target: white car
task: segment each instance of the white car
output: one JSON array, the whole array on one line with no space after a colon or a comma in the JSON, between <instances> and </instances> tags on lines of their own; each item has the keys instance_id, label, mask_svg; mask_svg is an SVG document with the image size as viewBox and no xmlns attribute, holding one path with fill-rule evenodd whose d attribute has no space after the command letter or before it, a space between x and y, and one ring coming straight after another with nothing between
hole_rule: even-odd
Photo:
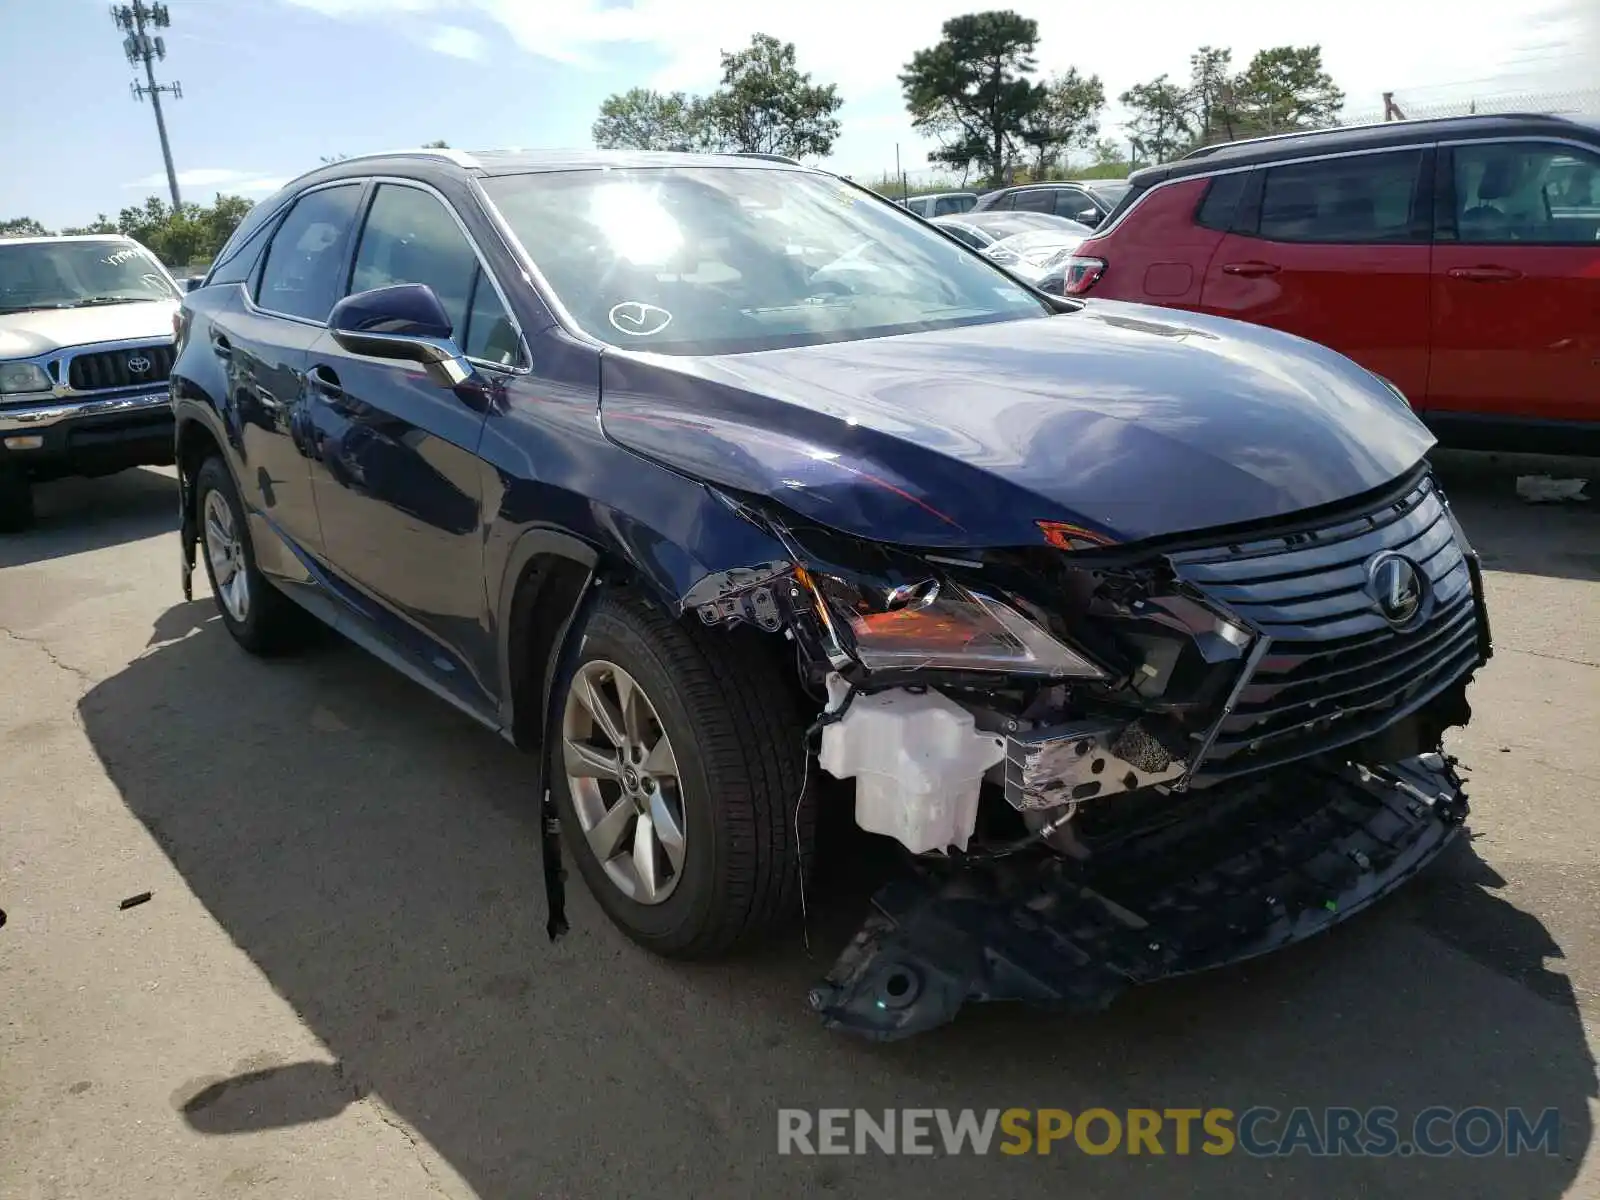
<instances>
[{"instance_id":1,"label":"white car","mask_svg":"<svg viewBox=\"0 0 1600 1200\"><path fill-rule=\"evenodd\" d=\"M1051 229L1017 234L992 243L981 252L1012 273L1033 283L1042 278L1058 265L1064 263L1092 231L1083 225L1074 229ZM1062 222L1068 226L1076 223Z\"/></svg>"},{"instance_id":2,"label":"white car","mask_svg":"<svg viewBox=\"0 0 1600 1200\"><path fill-rule=\"evenodd\" d=\"M32 520L32 482L74 475L99 476L134 466L172 464L174 447L168 376L174 357L174 322L181 291L163 265L139 243L118 235L89 236L0 239L0 530L20 530Z\"/></svg>"}]
</instances>

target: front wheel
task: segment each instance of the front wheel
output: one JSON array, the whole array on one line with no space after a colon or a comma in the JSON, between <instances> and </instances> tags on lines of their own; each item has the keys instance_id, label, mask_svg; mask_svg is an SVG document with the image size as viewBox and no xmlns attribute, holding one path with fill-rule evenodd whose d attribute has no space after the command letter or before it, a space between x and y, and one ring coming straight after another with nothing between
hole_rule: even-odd
<instances>
[{"instance_id":1,"label":"front wheel","mask_svg":"<svg viewBox=\"0 0 1600 1200\"><path fill-rule=\"evenodd\" d=\"M813 845L814 817L811 798L801 795L805 764L800 720L788 686L758 647L739 648L729 635L685 626L626 595L612 595L599 602L586 626L571 678L558 698L559 744L552 748L552 789L577 867L609 917L634 940L658 954L700 958L725 952L759 938L791 913Z\"/></svg>"}]
</instances>

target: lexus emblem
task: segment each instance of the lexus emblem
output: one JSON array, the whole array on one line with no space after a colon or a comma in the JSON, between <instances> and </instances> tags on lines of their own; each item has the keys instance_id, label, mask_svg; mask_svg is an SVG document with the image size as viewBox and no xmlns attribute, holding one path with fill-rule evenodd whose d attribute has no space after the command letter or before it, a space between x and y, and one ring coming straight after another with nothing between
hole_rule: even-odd
<instances>
[{"instance_id":1,"label":"lexus emblem","mask_svg":"<svg viewBox=\"0 0 1600 1200\"><path fill-rule=\"evenodd\" d=\"M1423 610L1427 595L1425 580L1413 562L1398 553L1384 552L1375 556L1368 564L1368 589L1380 613L1389 624L1397 629L1405 629L1415 624Z\"/></svg>"},{"instance_id":2,"label":"lexus emblem","mask_svg":"<svg viewBox=\"0 0 1600 1200\"><path fill-rule=\"evenodd\" d=\"M151 369L152 363L150 359L142 355L135 355L126 360L126 366L129 372L138 375L144 374Z\"/></svg>"}]
</instances>

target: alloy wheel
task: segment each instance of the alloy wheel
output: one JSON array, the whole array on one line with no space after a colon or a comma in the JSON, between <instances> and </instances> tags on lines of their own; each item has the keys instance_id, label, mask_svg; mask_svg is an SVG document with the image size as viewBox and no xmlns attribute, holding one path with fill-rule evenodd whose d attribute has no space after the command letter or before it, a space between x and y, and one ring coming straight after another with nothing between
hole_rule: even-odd
<instances>
[{"instance_id":1,"label":"alloy wheel","mask_svg":"<svg viewBox=\"0 0 1600 1200\"><path fill-rule=\"evenodd\" d=\"M569 791L584 837L612 883L627 897L645 906L662 903L671 896L681 877L684 862L686 821L677 762L669 739L651 700L630 673L610 662L595 659L578 668L567 694L562 725L564 767Z\"/></svg>"},{"instance_id":2,"label":"alloy wheel","mask_svg":"<svg viewBox=\"0 0 1600 1200\"><path fill-rule=\"evenodd\" d=\"M236 525L231 507L222 493L214 488L206 496L204 508L204 538L216 594L227 612L235 622L242 624L248 618L250 601L249 584L242 538Z\"/></svg>"}]
</instances>

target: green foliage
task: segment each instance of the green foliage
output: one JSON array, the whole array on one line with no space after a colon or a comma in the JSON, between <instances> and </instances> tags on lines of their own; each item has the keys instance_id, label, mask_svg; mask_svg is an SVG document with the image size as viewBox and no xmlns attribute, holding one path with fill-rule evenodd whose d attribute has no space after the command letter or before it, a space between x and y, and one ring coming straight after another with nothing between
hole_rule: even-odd
<instances>
[{"instance_id":1,"label":"green foliage","mask_svg":"<svg viewBox=\"0 0 1600 1200\"><path fill-rule=\"evenodd\" d=\"M109 234L119 232L117 224L109 219L104 212L96 215L95 220L83 226L69 227L62 230L63 235L80 235Z\"/></svg>"},{"instance_id":2,"label":"green foliage","mask_svg":"<svg viewBox=\"0 0 1600 1200\"><path fill-rule=\"evenodd\" d=\"M836 114L842 103L834 85L813 84L810 74L798 70L795 45L758 33L744 50L721 53L722 86L706 97L636 88L606 98L590 133L598 147L658 150L710 150L776 153L798 158L827 155L840 132Z\"/></svg>"},{"instance_id":3,"label":"green foliage","mask_svg":"<svg viewBox=\"0 0 1600 1200\"><path fill-rule=\"evenodd\" d=\"M835 114L842 104L834 85L813 85L810 74L798 71L794 45L757 33L746 50L721 54L722 86L704 102L704 121L725 149L782 154L797 158L826 155L839 135L840 125Z\"/></svg>"},{"instance_id":4,"label":"green foliage","mask_svg":"<svg viewBox=\"0 0 1600 1200\"><path fill-rule=\"evenodd\" d=\"M1177 156L1191 144L1194 133L1191 123L1189 92L1171 81L1164 74L1151 81L1133 86L1119 96L1119 101L1132 115L1126 126L1136 143L1138 151L1154 162L1161 162Z\"/></svg>"},{"instance_id":5,"label":"green foliage","mask_svg":"<svg viewBox=\"0 0 1600 1200\"><path fill-rule=\"evenodd\" d=\"M0 237L21 237L48 236L49 232L42 224L32 217L22 217L4 220L0 220Z\"/></svg>"},{"instance_id":6,"label":"green foliage","mask_svg":"<svg viewBox=\"0 0 1600 1200\"><path fill-rule=\"evenodd\" d=\"M605 149L688 151L711 148L712 135L706 124L703 101L681 92L662 93L642 87L606 97L591 131L596 146Z\"/></svg>"},{"instance_id":7,"label":"green foliage","mask_svg":"<svg viewBox=\"0 0 1600 1200\"><path fill-rule=\"evenodd\" d=\"M1203 46L1191 56L1191 80L1189 94L1191 112L1198 124L1198 140L1202 143L1235 139L1239 125L1231 68L1232 53L1230 49Z\"/></svg>"},{"instance_id":8,"label":"green foliage","mask_svg":"<svg viewBox=\"0 0 1600 1200\"><path fill-rule=\"evenodd\" d=\"M1007 163L1015 158L1027 130L1047 101L1047 87L1029 78L1036 68L1037 23L1007 9L958 16L944 23L939 44L917 52L899 77L914 127L947 140L930 158L963 169L981 165L996 184L1002 181Z\"/></svg>"},{"instance_id":9,"label":"green foliage","mask_svg":"<svg viewBox=\"0 0 1600 1200\"><path fill-rule=\"evenodd\" d=\"M1282 46L1264 50L1255 55L1250 64L1232 83L1239 112L1245 123L1263 132L1281 132L1331 125L1344 104L1344 95L1323 68L1320 46Z\"/></svg>"},{"instance_id":10,"label":"green foliage","mask_svg":"<svg viewBox=\"0 0 1600 1200\"><path fill-rule=\"evenodd\" d=\"M191 202L174 211L168 203L153 195L142 206L124 208L117 218L116 230L139 241L170 267L211 261L250 209L253 203L243 197L219 195L211 206L204 206Z\"/></svg>"},{"instance_id":11,"label":"green foliage","mask_svg":"<svg viewBox=\"0 0 1600 1200\"><path fill-rule=\"evenodd\" d=\"M1070 149L1089 146L1099 131L1098 117L1105 104L1104 88L1099 76L1082 77L1076 68L1069 68L1065 74L1055 76L1046 84L1043 102L1024 123L1021 139L1035 154L1033 169L1035 177L1059 164Z\"/></svg>"},{"instance_id":12,"label":"green foliage","mask_svg":"<svg viewBox=\"0 0 1600 1200\"><path fill-rule=\"evenodd\" d=\"M422 144L422 148L449 148L449 144L443 139L433 140Z\"/></svg>"}]
</instances>

